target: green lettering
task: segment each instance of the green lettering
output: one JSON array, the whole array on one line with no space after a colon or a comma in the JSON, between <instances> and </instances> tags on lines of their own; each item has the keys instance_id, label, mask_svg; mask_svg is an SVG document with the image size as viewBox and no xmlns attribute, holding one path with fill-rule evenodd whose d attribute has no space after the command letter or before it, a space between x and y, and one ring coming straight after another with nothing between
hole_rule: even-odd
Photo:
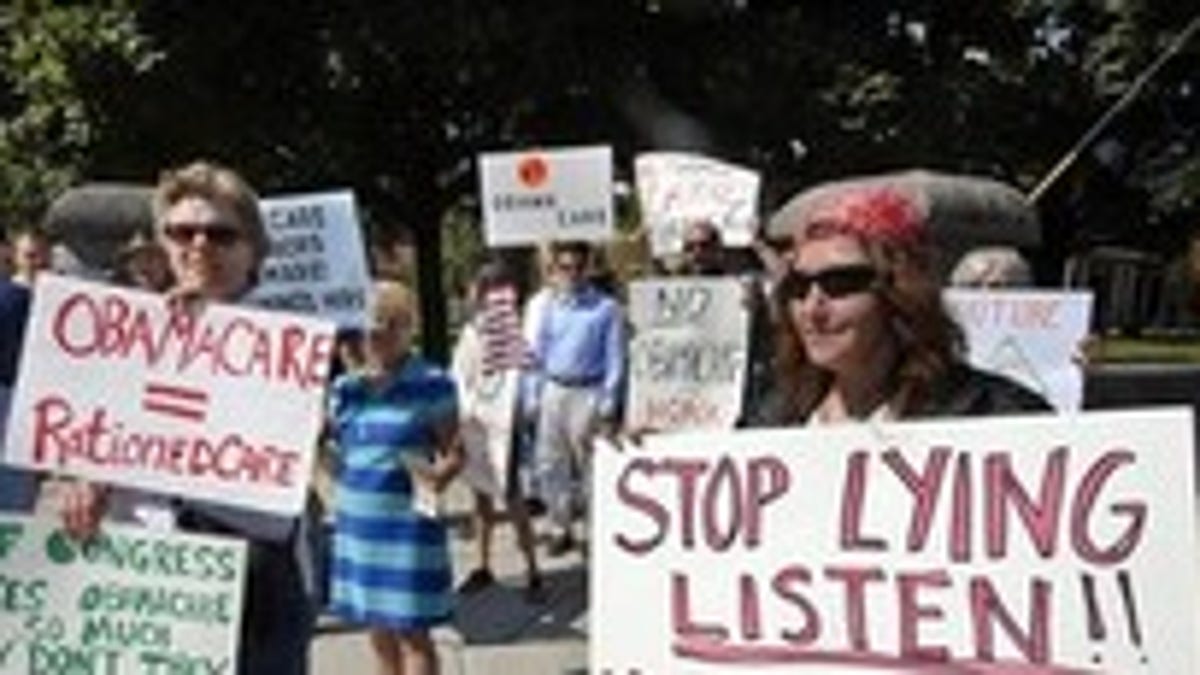
<instances>
[{"instance_id":1,"label":"green lettering","mask_svg":"<svg viewBox=\"0 0 1200 675\"><path fill-rule=\"evenodd\" d=\"M0 560L6 559L16 547L20 540L24 530L23 524L15 522L0 522Z\"/></svg>"}]
</instances>

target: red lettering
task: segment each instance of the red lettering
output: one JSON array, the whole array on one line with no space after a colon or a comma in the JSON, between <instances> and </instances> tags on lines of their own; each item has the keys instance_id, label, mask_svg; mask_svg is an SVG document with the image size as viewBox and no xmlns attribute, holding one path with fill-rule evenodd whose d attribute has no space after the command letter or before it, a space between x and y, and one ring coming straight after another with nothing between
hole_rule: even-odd
<instances>
[{"instance_id":1,"label":"red lettering","mask_svg":"<svg viewBox=\"0 0 1200 675\"><path fill-rule=\"evenodd\" d=\"M96 309L88 295L77 293L70 296L60 304L52 324L52 333L55 343L66 353L77 358L87 358L96 349L100 340L97 330L99 323ZM76 314L76 310L90 313L90 320L81 327L71 320ZM79 328L90 329L78 335Z\"/></svg>"},{"instance_id":2,"label":"red lettering","mask_svg":"<svg viewBox=\"0 0 1200 675\"><path fill-rule=\"evenodd\" d=\"M1008 534L1007 504L1015 506L1038 553L1046 559L1055 553L1064 490L1068 452L1064 446L1050 453L1043 471L1038 503L1034 503L1012 470L1009 454L1003 453L990 455L985 461L984 474L986 498L985 511L987 552L994 560L1007 556Z\"/></svg>"},{"instance_id":3,"label":"red lettering","mask_svg":"<svg viewBox=\"0 0 1200 675\"><path fill-rule=\"evenodd\" d=\"M236 376L248 376L251 370L250 361L251 353L250 344L254 339L256 332L254 325L248 320L243 318L235 318L226 325L221 341L223 345L222 354L222 363L225 371L229 374ZM244 334L247 343L243 344L236 341L238 332ZM239 363L234 363L234 357L244 353L246 358Z\"/></svg>"},{"instance_id":4,"label":"red lettering","mask_svg":"<svg viewBox=\"0 0 1200 675\"><path fill-rule=\"evenodd\" d=\"M662 505L651 497L635 492L630 482L635 474L654 475L654 462L645 458L636 458L628 463L621 473L617 485L617 495L620 502L645 514L655 526L654 534L638 540L619 532L613 539L623 550L636 555L643 555L653 550L666 538L669 521L669 513Z\"/></svg>"},{"instance_id":5,"label":"red lettering","mask_svg":"<svg viewBox=\"0 0 1200 675\"><path fill-rule=\"evenodd\" d=\"M307 361L306 379L301 383L303 387L314 386L323 386L329 375L329 367L331 363L335 345L334 335L326 333L313 336Z\"/></svg>"},{"instance_id":6,"label":"red lettering","mask_svg":"<svg viewBox=\"0 0 1200 675\"><path fill-rule=\"evenodd\" d=\"M707 640L725 641L729 635L726 629L718 625L705 625L693 621L690 598L688 579L685 575L679 572L671 572L671 608L673 633L687 640L697 638Z\"/></svg>"},{"instance_id":7,"label":"red lettering","mask_svg":"<svg viewBox=\"0 0 1200 675\"><path fill-rule=\"evenodd\" d=\"M971 538L973 521L971 504L973 496L973 482L970 470L970 455L961 452L956 458L954 483L952 496L951 527L949 546L951 559L956 562L968 562L971 557Z\"/></svg>"},{"instance_id":8,"label":"red lettering","mask_svg":"<svg viewBox=\"0 0 1200 675\"><path fill-rule=\"evenodd\" d=\"M866 471L870 458L868 452L859 450L852 453L849 459L846 480L844 485L841 515L841 546L847 550L857 550L880 551L886 550L886 543L881 539L866 539L861 533L861 525L866 489Z\"/></svg>"},{"instance_id":9,"label":"red lettering","mask_svg":"<svg viewBox=\"0 0 1200 675\"><path fill-rule=\"evenodd\" d=\"M708 480L704 498L704 526L706 543L712 550L723 551L730 548L741 530L743 499L742 486L735 463L727 456L723 456L718 462L711 478ZM727 506L727 523L722 533L718 521L720 517L722 504Z\"/></svg>"},{"instance_id":10,"label":"red lettering","mask_svg":"<svg viewBox=\"0 0 1200 675\"><path fill-rule=\"evenodd\" d=\"M682 540L682 544L685 549L694 549L696 536L695 530L697 493L697 483L699 476L708 469L708 462L701 460L672 459L662 461L661 468L673 473L677 476L679 484L680 523Z\"/></svg>"},{"instance_id":11,"label":"red lettering","mask_svg":"<svg viewBox=\"0 0 1200 675\"><path fill-rule=\"evenodd\" d=\"M742 574L739 579L741 600L740 617L741 634L744 641L757 641L762 637L761 614L761 609L757 585L752 574Z\"/></svg>"},{"instance_id":12,"label":"red lettering","mask_svg":"<svg viewBox=\"0 0 1200 675\"><path fill-rule=\"evenodd\" d=\"M258 372L261 377L268 378L271 376L271 347L269 335L265 332L259 332L254 335L252 342L252 352L249 365L250 370Z\"/></svg>"},{"instance_id":13,"label":"red lettering","mask_svg":"<svg viewBox=\"0 0 1200 675\"><path fill-rule=\"evenodd\" d=\"M990 581L982 577L975 577L970 583L971 612L978 659L987 662L996 661L995 635L993 625L997 621L1026 660L1032 663L1044 664L1050 662L1050 627L1049 623L1051 594L1052 586L1046 581L1037 577L1031 581L1031 598L1027 628L1024 632L1001 602L998 594Z\"/></svg>"},{"instance_id":14,"label":"red lettering","mask_svg":"<svg viewBox=\"0 0 1200 675\"><path fill-rule=\"evenodd\" d=\"M883 461L899 478L912 495L914 501L907 540L907 551L918 552L923 550L927 541L947 463L951 455L950 448L933 448L927 455L924 471L919 476L910 466L898 450L889 450L883 454Z\"/></svg>"},{"instance_id":15,"label":"red lettering","mask_svg":"<svg viewBox=\"0 0 1200 675\"><path fill-rule=\"evenodd\" d=\"M1129 557L1140 541L1146 518L1147 507L1144 501L1132 501L1114 504L1110 508L1111 513L1128 517L1129 525L1119 538L1106 548L1099 547L1091 536L1088 526L1095 508L1099 494L1115 471L1125 465L1134 463L1137 459L1132 452L1125 450L1112 450L1103 455L1089 468L1076 492L1071 513L1072 544L1078 555L1086 561L1101 565L1114 565Z\"/></svg>"},{"instance_id":16,"label":"red lettering","mask_svg":"<svg viewBox=\"0 0 1200 675\"><path fill-rule=\"evenodd\" d=\"M307 384L305 380L302 362L299 357L305 340L305 330L292 324L283 328L280 337L278 376L283 381L293 379L303 387Z\"/></svg>"},{"instance_id":17,"label":"red lettering","mask_svg":"<svg viewBox=\"0 0 1200 675\"><path fill-rule=\"evenodd\" d=\"M820 615L807 598L793 588L797 584L809 585L812 577L807 568L797 565L782 568L774 577L772 587L776 595L794 605L803 616L802 627L797 630L785 629L780 634L785 641L800 646L812 644L820 637L821 629Z\"/></svg>"},{"instance_id":18,"label":"red lettering","mask_svg":"<svg viewBox=\"0 0 1200 675\"><path fill-rule=\"evenodd\" d=\"M785 464L772 455L753 459L749 462L747 470L746 519L745 544L748 549L757 548L761 542L763 514L766 505L782 497L790 488L790 474Z\"/></svg>"},{"instance_id":19,"label":"red lettering","mask_svg":"<svg viewBox=\"0 0 1200 675\"><path fill-rule=\"evenodd\" d=\"M39 466L52 461L51 458L57 458L57 466L63 466L71 440L61 434L68 429L73 417L70 405L61 397L49 396L37 402L34 407L34 432L33 455L34 463Z\"/></svg>"},{"instance_id":20,"label":"red lettering","mask_svg":"<svg viewBox=\"0 0 1200 675\"><path fill-rule=\"evenodd\" d=\"M945 616L940 606L923 605L918 602L918 594L924 587L945 588L951 585L949 575L943 570L918 573L899 573L896 578L897 587L900 635L900 651L902 656L923 661L944 662L950 659L950 650L944 646L925 646L920 643L919 624L922 619L940 619Z\"/></svg>"},{"instance_id":21,"label":"red lettering","mask_svg":"<svg viewBox=\"0 0 1200 675\"><path fill-rule=\"evenodd\" d=\"M824 572L827 579L843 583L845 588L846 627L850 645L854 651L870 651L870 645L867 631L866 610L866 587L869 582L878 582L884 580L885 576L881 568L828 567Z\"/></svg>"},{"instance_id":22,"label":"red lettering","mask_svg":"<svg viewBox=\"0 0 1200 675\"><path fill-rule=\"evenodd\" d=\"M33 460L38 466L52 464L65 469L73 468L73 460L96 467L131 468L171 475L214 476L222 481L285 487L294 486L301 454L268 444L252 445L240 434L230 434L214 442L204 437L150 435L136 432L126 434L124 424L110 421L106 410L98 407L90 415L77 417L69 402L59 397L49 396L38 401L33 408Z\"/></svg>"}]
</instances>

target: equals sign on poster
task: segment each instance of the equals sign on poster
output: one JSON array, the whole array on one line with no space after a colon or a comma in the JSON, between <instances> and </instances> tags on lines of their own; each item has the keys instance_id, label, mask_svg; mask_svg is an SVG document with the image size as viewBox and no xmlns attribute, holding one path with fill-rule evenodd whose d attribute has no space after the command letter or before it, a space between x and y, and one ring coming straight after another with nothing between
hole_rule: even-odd
<instances>
[{"instance_id":1,"label":"equals sign on poster","mask_svg":"<svg viewBox=\"0 0 1200 675\"><path fill-rule=\"evenodd\" d=\"M208 403L208 394L200 389L176 386L162 383L147 382L143 392L142 404L145 411L172 416L196 422L204 422Z\"/></svg>"}]
</instances>

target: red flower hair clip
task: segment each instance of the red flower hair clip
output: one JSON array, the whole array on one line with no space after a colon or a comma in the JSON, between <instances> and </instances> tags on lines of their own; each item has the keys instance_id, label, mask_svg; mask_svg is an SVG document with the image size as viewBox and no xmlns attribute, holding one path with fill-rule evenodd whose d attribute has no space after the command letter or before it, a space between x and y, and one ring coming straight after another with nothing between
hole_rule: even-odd
<instances>
[{"instance_id":1,"label":"red flower hair clip","mask_svg":"<svg viewBox=\"0 0 1200 675\"><path fill-rule=\"evenodd\" d=\"M910 197L893 188L876 186L856 186L827 195L808 214L805 232L816 226L831 226L844 229L871 240L883 240L902 245L918 244L924 240L927 234L923 212Z\"/></svg>"}]
</instances>

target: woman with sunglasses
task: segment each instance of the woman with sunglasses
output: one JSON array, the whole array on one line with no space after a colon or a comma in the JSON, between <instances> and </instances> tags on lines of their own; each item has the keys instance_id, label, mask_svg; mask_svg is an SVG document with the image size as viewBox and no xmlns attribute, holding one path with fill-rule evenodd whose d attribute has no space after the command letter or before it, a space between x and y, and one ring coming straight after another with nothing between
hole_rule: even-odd
<instances>
[{"instance_id":1,"label":"woman with sunglasses","mask_svg":"<svg viewBox=\"0 0 1200 675\"><path fill-rule=\"evenodd\" d=\"M184 498L168 500L145 494L140 503L129 508L134 519L153 527L238 537L248 540L246 580L236 674L302 675L308 671L309 642L314 618L311 597L310 522L307 517L285 517ZM268 251L268 237L259 211L257 195L235 171L205 162L196 162L177 170L164 172L155 191L152 204L157 238L165 250L176 284L166 295L184 311L200 311L207 302L239 303L256 283L258 271ZM111 508L108 487L80 481L63 489L61 509L66 530L84 538L95 532L104 513ZM128 506L129 491L120 490L118 494Z\"/></svg>"},{"instance_id":2,"label":"woman with sunglasses","mask_svg":"<svg viewBox=\"0 0 1200 675\"><path fill-rule=\"evenodd\" d=\"M828 196L814 205L795 197L772 218L771 231L791 233L792 241L790 266L775 292L780 319L777 330L775 390L760 409L756 425L829 424L852 420L884 420L915 417L973 415L1050 409L1041 398L1011 381L973 369L964 363L962 332L944 307L932 257L934 253L920 209L906 195L885 187L855 187Z\"/></svg>"}]
</instances>

